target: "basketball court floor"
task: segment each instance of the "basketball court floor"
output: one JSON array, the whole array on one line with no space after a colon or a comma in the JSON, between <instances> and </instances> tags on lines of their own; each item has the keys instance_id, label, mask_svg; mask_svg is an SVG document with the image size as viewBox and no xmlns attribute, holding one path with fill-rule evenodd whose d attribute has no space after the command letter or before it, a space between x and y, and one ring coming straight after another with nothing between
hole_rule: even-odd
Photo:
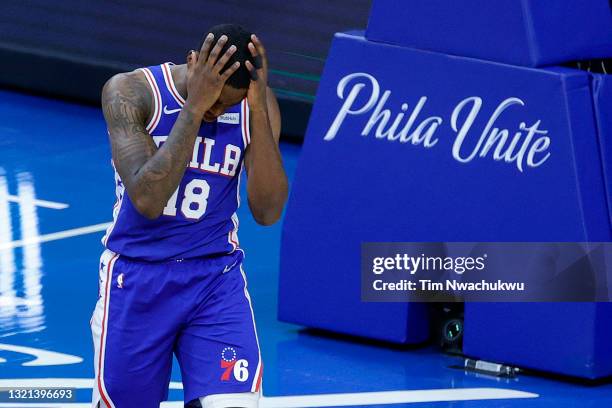
<instances>
[{"instance_id":1,"label":"basketball court floor","mask_svg":"<svg viewBox=\"0 0 612 408\"><path fill-rule=\"evenodd\" d=\"M98 262L102 249L100 239L110 220L114 197L113 177L105 126L99 109L6 91L0 91L0 387L65 387L78 389L76 402L63 404L0 402L0 407L87 407L93 382L92 347L89 322L97 297ZM462 358L442 354L432 347L398 347L317 332L278 322L276 317L278 270L281 224L266 228L256 225L245 204L239 211L240 223L239 237L246 254L245 267L253 300L265 367L262 407L392 406L401 407L612 407L612 383L594 386L564 379L527 375L505 380L465 372L451 366L462 365ZM180 374L176 366L172 376L170 399L163 407L183 407ZM289 178L295 173L300 146L283 143L281 147Z\"/></svg>"}]
</instances>

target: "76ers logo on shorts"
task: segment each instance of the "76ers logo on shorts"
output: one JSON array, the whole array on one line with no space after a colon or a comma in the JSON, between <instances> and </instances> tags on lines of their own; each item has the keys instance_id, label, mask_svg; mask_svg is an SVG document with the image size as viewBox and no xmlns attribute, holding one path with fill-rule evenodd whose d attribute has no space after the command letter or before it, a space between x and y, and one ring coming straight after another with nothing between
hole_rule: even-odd
<instances>
[{"instance_id":1,"label":"76ers logo on shorts","mask_svg":"<svg viewBox=\"0 0 612 408\"><path fill-rule=\"evenodd\" d=\"M222 351L220 364L224 371L221 377L221 381L230 381L231 377L240 382L246 382L249 376L248 365L248 361L244 359L237 359L237 355L236 350L232 347L225 347Z\"/></svg>"}]
</instances>

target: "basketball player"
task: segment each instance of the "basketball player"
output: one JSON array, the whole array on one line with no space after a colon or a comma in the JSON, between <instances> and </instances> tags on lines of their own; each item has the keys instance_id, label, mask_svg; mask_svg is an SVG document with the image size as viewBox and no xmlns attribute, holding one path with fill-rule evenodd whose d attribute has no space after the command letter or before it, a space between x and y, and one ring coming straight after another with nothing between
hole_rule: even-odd
<instances>
[{"instance_id":1,"label":"basketball player","mask_svg":"<svg viewBox=\"0 0 612 408\"><path fill-rule=\"evenodd\" d=\"M243 254L237 238L240 175L244 166L247 177L248 203L256 222L268 226L279 219L286 199L288 186L279 151L280 115L274 94L267 86L267 64L264 46L256 36L235 25L220 25L211 29L198 52L190 51L185 65L167 63L117 75L107 82L102 93L102 104L111 142L117 200L113 213L114 221L103 239L105 249L100 264L100 294L91 323L95 347L95 383L92 406L120 408L156 408L167 398L173 354L177 357L181 370L187 407L257 407L262 375L262 365L251 303L242 266Z\"/></svg>"}]
</instances>

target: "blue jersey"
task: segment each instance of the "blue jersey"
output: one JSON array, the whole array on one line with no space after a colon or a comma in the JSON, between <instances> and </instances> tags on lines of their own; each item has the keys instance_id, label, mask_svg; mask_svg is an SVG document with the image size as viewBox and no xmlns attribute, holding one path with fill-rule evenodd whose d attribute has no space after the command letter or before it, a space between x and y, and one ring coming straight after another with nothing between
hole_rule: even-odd
<instances>
[{"instance_id":1,"label":"blue jersey","mask_svg":"<svg viewBox=\"0 0 612 408\"><path fill-rule=\"evenodd\" d=\"M118 174L115 169L115 179L117 200L113 212L113 221L102 241L106 248L120 255L146 261L159 261L175 259L184 259L231 253L239 248L237 232L239 223L236 211L240 203L239 186L244 154L250 140L248 105L245 100L230 108L213 123L203 122L196 139L192 156L179 186L167 203L159 219L151 220L138 213L130 199ZM170 63L160 65L141 69L150 85L155 99L152 118L146 128L158 148L166 141L185 101L178 92L170 74Z\"/></svg>"}]
</instances>

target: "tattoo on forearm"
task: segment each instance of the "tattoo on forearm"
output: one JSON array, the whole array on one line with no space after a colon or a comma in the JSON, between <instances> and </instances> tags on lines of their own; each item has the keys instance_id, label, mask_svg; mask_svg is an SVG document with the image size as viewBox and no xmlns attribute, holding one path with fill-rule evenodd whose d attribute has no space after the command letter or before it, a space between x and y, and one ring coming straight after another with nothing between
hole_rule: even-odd
<instances>
[{"instance_id":1,"label":"tattoo on forearm","mask_svg":"<svg viewBox=\"0 0 612 408\"><path fill-rule=\"evenodd\" d=\"M144 198L162 208L177 187L184 173L191 154L200 122L193 113L185 109L181 112L164 145L158 149L145 127L147 113L150 109L150 92L144 79L140 80L132 78L128 85L121 83L103 92L102 105L111 141L114 163L132 199Z\"/></svg>"},{"instance_id":2,"label":"tattoo on forearm","mask_svg":"<svg viewBox=\"0 0 612 408\"><path fill-rule=\"evenodd\" d=\"M154 183L167 179L173 187L169 194L173 193L185 170L192 152L196 135L199 125L191 112L182 110L165 144L156 153L153 157L149 160L139 169L138 174L142 174L143 181L147 183Z\"/></svg>"}]
</instances>

